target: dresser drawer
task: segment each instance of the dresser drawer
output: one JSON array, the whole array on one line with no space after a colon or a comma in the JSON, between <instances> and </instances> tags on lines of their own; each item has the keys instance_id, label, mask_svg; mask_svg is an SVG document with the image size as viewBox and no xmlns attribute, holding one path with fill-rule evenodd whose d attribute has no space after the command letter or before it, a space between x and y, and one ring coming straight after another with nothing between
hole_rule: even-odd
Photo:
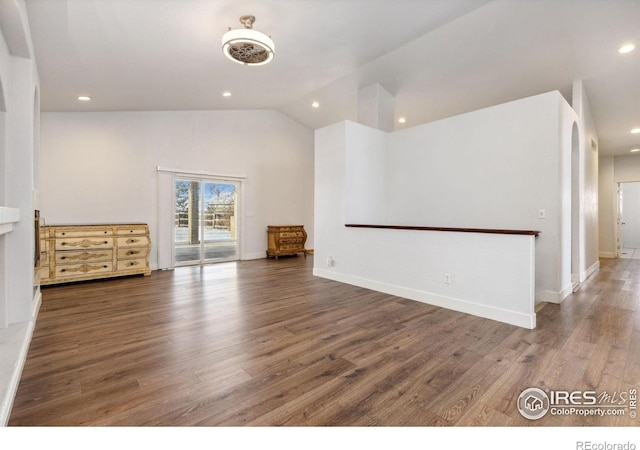
<instances>
[{"instance_id":1,"label":"dresser drawer","mask_svg":"<svg viewBox=\"0 0 640 450\"><path fill-rule=\"evenodd\" d=\"M130 226L118 226L116 229L116 233L118 236L133 235L145 235L147 231L147 227L144 225L134 225Z\"/></svg>"},{"instance_id":2,"label":"dresser drawer","mask_svg":"<svg viewBox=\"0 0 640 450\"><path fill-rule=\"evenodd\" d=\"M56 264L70 264L86 262L92 262L111 261L113 258L113 249L105 249L103 250L75 251L58 252L55 254Z\"/></svg>"},{"instance_id":3,"label":"dresser drawer","mask_svg":"<svg viewBox=\"0 0 640 450\"><path fill-rule=\"evenodd\" d=\"M55 230L55 239L64 238L72 238L93 237L112 236L113 232L111 228L105 228L86 229L76 230Z\"/></svg>"},{"instance_id":4,"label":"dresser drawer","mask_svg":"<svg viewBox=\"0 0 640 450\"><path fill-rule=\"evenodd\" d=\"M71 277L92 274L107 273L112 271L112 261L104 261L106 262L87 263L55 266L55 277L58 278Z\"/></svg>"},{"instance_id":5,"label":"dresser drawer","mask_svg":"<svg viewBox=\"0 0 640 450\"><path fill-rule=\"evenodd\" d=\"M148 237L144 236L131 236L129 237L118 237L117 240L118 247L119 249L131 247L144 247L149 245L149 241Z\"/></svg>"},{"instance_id":6,"label":"dresser drawer","mask_svg":"<svg viewBox=\"0 0 640 450\"><path fill-rule=\"evenodd\" d=\"M55 244L55 250L88 249L109 248L113 247L113 238L91 237L83 238L79 237L77 238L66 238L56 239Z\"/></svg>"},{"instance_id":7,"label":"dresser drawer","mask_svg":"<svg viewBox=\"0 0 640 450\"><path fill-rule=\"evenodd\" d=\"M117 260L124 259L133 259L146 258L148 252L148 248L140 247L137 248L133 247L127 248L119 248L117 254Z\"/></svg>"},{"instance_id":8,"label":"dresser drawer","mask_svg":"<svg viewBox=\"0 0 640 450\"><path fill-rule=\"evenodd\" d=\"M135 269L142 269L147 267L146 259L133 259L127 260L117 261L117 270L120 271Z\"/></svg>"}]
</instances>

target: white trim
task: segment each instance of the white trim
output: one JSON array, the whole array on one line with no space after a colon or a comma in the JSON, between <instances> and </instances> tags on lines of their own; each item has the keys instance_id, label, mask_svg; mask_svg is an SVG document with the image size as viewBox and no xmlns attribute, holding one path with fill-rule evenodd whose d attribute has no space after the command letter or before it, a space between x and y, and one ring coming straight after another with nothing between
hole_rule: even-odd
<instances>
[{"instance_id":1,"label":"white trim","mask_svg":"<svg viewBox=\"0 0 640 450\"><path fill-rule=\"evenodd\" d=\"M244 240L244 194L246 180L244 178L224 176L220 175L216 177L209 175L201 175L166 171L172 175L172 186L175 186L177 180L194 181L201 183L212 183L217 184L227 183L235 185L236 195L236 206L237 210L236 219L236 257L195 262L194 261L184 262L177 262L175 252L176 243L175 240L175 233L172 233L171 252L171 268L194 265L237 261L245 259L243 254ZM171 208L171 228L173 228L173 221L175 217L176 210L175 203L175 193ZM204 237L202 237L201 244L201 257L204 243ZM204 208L204 195L202 201L198 208ZM160 166L158 168L160 172Z\"/></svg>"},{"instance_id":2,"label":"white trim","mask_svg":"<svg viewBox=\"0 0 640 450\"><path fill-rule=\"evenodd\" d=\"M238 175L220 174L204 171L190 170L174 169L165 167L158 165L157 167L157 171L162 172L168 172L172 173L176 175L195 176L200 177L202 176L215 178L223 180L238 181L246 179L248 175Z\"/></svg>"},{"instance_id":3,"label":"white trim","mask_svg":"<svg viewBox=\"0 0 640 450\"><path fill-rule=\"evenodd\" d=\"M617 258L617 253L615 252L600 252L599 255L600 258L608 258L612 259L613 258Z\"/></svg>"},{"instance_id":4,"label":"white trim","mask_svg":"<svg viewBox=\"0 0 640 450\"><path fill-rule=\"evenodd\" d=\"M313 275L389 294L464 313L478 316L534 330L536 326L536 313L526 314L471 302L466 300L444 296L432 293L376 281L322 269L314 268Z\"/></svg>"},{"instance_id":5,"label":"white trim","mask_svg":"<svg viewBox=\"0 0 640 450\"><path fill-rule=\"evenodd\" d=\"M566 286L559 292L551 291L545 291L539 292L536 296L536 303L545 302L559 304L569 295L573 292L573 286L574 285L570 284Z\"/></svg>"},{"instance_id":6,"label":"white trim","mask_svg":"<svg viewBox=\"0 0 640 450\"><path fill-rule=\"evenodd\" d=\"M595 263L584 272L581 275L582 279L581 277L580 283L584 281L600 269L600 263L601 262L597 261Z\"/></svg>"},{"instance_id":7,"label":"white trim","mask_svg":"<svg viewBox=\"0 0 640 450\"><path fill-rule=\"evenodd\" d=\"M5 234L13 230L13 224L19 222L20 216L19 209L0 206L0 235Z\"/></svg>"}]
</instances>

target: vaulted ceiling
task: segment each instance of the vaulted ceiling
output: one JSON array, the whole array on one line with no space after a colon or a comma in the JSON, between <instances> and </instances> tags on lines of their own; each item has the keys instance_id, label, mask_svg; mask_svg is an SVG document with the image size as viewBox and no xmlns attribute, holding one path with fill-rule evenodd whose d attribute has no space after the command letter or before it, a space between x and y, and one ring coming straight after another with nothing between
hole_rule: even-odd
<instances>
[{"instance_id":1,"label":"vaulted ceiling","mask_svg":"<svg viewBox=\"0 0 640 450\"><path fill-rule=\"evenodd\" d=\"M640 148L640 134L629 133L640 124L640 0L132 0L26 0L41 85L42 111L197 110L226 109L274 109L313 129L344 119L357 120L357 89L378 82L395 97L395 115L407 117L406 127L556 89L570 101L573 81L583 80L599 135L601 155L628 154L631 148ZM256 16L254 28L271 36L275 43L275 60L266 66L246 67L227 60L221 52L221 36L230 28L240 28L239 17L247 13ZM622 56L616 50L627 42L637 43L638 49ZM78 95L92 96L92 102L78 102ZM312 101L319 102L320 108L311 108ZM224 90L233 94L223 98Z\"/></svg>"}]
</instances>

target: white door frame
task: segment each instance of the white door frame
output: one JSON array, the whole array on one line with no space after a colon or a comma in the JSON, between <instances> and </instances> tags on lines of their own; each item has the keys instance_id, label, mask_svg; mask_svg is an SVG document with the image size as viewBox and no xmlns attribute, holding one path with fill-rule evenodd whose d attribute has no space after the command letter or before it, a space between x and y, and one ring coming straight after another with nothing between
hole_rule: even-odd
<instances>
[{"instance_id":1,"label":"white door frame","mask_svg":"<svg viewBox=\"0 0 640 450\"><path fill-rule=\"evenodd\" d=\"M158 195L157 221L158 225L158 242L156 246L159 269L173 269L175 264L173 228L175 219L175 179L183 177L190 178L211 178L224 181L237 183L238 189L237 197L238 205L237 229L238 247L238 260L244 260L244 225L242 219L244 215L244 189L247 177L246 175L233 175L191 170L175 169L157 165Z\"/></svg>"}]
</instances>

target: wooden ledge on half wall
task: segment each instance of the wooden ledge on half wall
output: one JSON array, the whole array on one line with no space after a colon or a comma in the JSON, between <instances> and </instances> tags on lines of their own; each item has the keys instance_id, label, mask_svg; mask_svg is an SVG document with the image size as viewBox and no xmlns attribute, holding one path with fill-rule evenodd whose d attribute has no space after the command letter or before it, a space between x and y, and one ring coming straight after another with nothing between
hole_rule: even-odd
<instances>
[{"instance_id":1,"label":"wooden ledge on half wall","mask_svg":"<svg viewBox=\"0 0 640 450\"><path fill-rule=\"evenodd\" d=\"M345 224L345 227L358 228L390 229L399 230L435 231L455 232L474 233L499 234L514 235L521 235L538 236L541 231L533 230L519 230L497 229L469 228L441 227L412 226L394 225L355 224L354 224Z\"/></svg>"}]
</instances>

